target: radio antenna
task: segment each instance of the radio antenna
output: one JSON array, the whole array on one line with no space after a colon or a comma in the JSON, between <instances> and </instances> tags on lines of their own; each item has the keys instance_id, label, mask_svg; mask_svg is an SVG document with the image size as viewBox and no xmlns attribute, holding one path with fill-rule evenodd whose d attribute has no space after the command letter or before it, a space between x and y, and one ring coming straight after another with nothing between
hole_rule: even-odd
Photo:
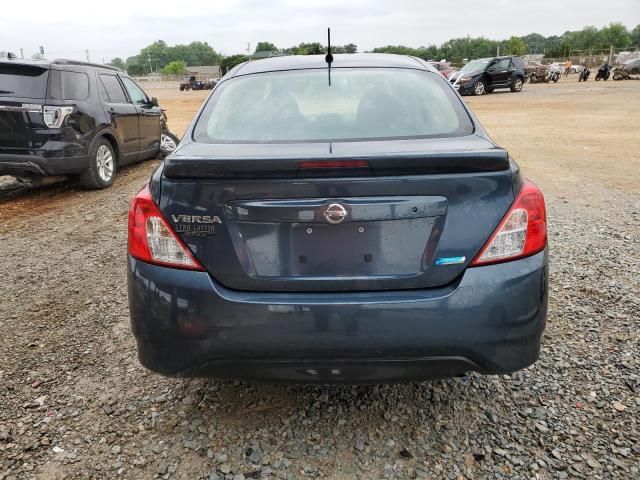
<instances>
[{"instance_id":1,"label":"radio antenna","mask_svg":"<svg viewBox=\"0 0 640 480\"><path fill-rule=\"evenodd\" d=\"M328 83L330 87L331 85L331 65L333 61L333 56L331 52L331 41L330 28L327 29L328 40L327 53L325 57L325 60L328 66Z\"/></svg>"}]
</instances>

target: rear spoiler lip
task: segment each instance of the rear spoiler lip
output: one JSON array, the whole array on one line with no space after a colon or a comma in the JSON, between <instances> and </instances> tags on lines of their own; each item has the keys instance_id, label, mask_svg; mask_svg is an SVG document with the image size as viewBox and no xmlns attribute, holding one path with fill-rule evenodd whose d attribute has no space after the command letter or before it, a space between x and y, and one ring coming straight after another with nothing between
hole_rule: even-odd
<instances>
[{"instance_id":1,"label":"rear spoiler lip","mask_svg":"<svg viewBox=\"0 0 640 480\"><path fill-rule=\"evenodd\" d=\"M174 154L165 160L163 173L166 178L306 178L322 176L378 176L488 172L510 170L509 152L499 148L476 150L457 150L419 153L348 156L333 156L289 158L275 157L270 158L208 157L182 157ZM300 169L300 163L309 160L363 160L368 162L369 167L345 168Z\"/></svg>"}]
</instances>

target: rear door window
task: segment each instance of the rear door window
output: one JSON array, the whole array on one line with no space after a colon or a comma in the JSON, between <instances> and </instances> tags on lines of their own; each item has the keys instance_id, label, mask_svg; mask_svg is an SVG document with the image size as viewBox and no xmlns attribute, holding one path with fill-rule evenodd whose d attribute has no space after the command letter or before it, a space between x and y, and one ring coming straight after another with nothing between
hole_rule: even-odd
<instances>
[{"instance_id":1,"label":"rear door window","mask_svg":"<svg viewBox=\"0 0 640 480\"><path fill-rule=\"evenodd\" d=\"M49 82L49 92L48 96L53 99L82 101L87 99L89 94L89 78L85 73L69 71L51 70Z\"/></svg>"},{"instance_id":2,"label":"rear door window","mask_svg":"<svg viewBox=\"0 0 640 480\"><path fill-rule=\"evenodd\" d=\"M146 95L142 89L134 82L130 79L126 77L121 77L123 83L128 93L130 98L134 104L147 104L148 100Z\"/></svg>"},{"instance_id":3,"label":"rear door window","mask_svg":"<svg viewBox=\"0 0 640 480\"><path fill-rule=\"evenodd\" d=\"M43 99L46 93L49 70L47 66L42 66L19 64L0 62L0 99L9 97Z\"/></svg>"},{"instance_id":4,"label":"rear door window","mask_svg":"<svg viewBox=\"0 0 640 480\"><path fill-rule=\"evenodd\" d=\"M506 59L502 59L495 63L492 67L494 70L499 71L508 69L511 62L511 58L504 58Z\"/></svg>"},{"instance_id":5,"label":"rear door window","mask_svg":"<svg viewBox=\"0 0 640 480\"><path fill-rule=\"evenodd\" d=\"M326 69L319 69L261 73L238 77L222 83L209 100L195 128L194 137L197 141L216 143L260 143L334 141L458 136L472 133L473 126L461 103L441 75L423 70L374 68L337 68L331 70L331 85L328 84L328 73Z\"/></svg>"},{"instance_id":6,"label":"rear door window","mask_svg":"<svg viewBox=\"0 0 640 480\"><path fill-rule=\"evenodd\" d=\"M100 74L99 78L105 90L106 98L105 100L109 103L129 103L121 84L116 75L104 74Z\"/></svg>"}]
</instances>

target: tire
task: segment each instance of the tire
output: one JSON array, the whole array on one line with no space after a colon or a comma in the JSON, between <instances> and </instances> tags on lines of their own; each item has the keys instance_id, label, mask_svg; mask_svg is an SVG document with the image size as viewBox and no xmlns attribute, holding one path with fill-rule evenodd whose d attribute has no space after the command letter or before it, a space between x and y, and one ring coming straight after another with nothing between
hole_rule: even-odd
<instances>
[{"instance_id":1,"label":"tire","mask_svg":"<svg viewBox=\"0 0 640 480\"><path fill-rule=\"evenodd\" d=\"M177 136L167 130L161 133L160 146L159 154L160 158L164 158L174 151L178 144L179 144L180 140Z\"/></svg>"},{"instance_id":2,"label":"tire","mask_svg":"<svg viewBox=\"0 0 640 480\"><path fill-rule=\"evenodd\" d=\"M595 81L599 81L603 78L599 75L601 74L597 74L595 78Z\"/></svg>"},{"instance_id":3,"label":"tire","mask_svg":"<svg viewBox=\"0 0 640 480\"><path fill-rule=\"evenodd\" d=\"M623 80L623 76L619 73L617 72L613 74L613 80L616 81Z\"/></svg>"},{"instance_id":4,"label":"tire","mask_svg":"<svg viewBox=\"0 0 640 480\"><path fill-rule=\"evenodd\" d=\"M184 91L185 90L185 86L181 84L179 87L180 92L181 91Z\"/></svg>"},{"instance_id":5,"label":"tire","mask_svg":"<svg viewBox=\"0 0 640 480\"><path fill-rule=\"evenodd\" d=\"M475 85L474 84L473 91L474 95L478 96L482 95L487 92L486 91L486 85L484 80L478 80Z\"/></svg>"},{"instance_id":6,"label":"tire","mask_svg":"<svg viewBox=\"0 0 640 480\"><path fill-rule=\"evenodd\" d=\"M84 188L93 190L106 188L112 185L116 177L117 163L117 158L110 142L104 138L100 138L96 143L90 155L90 164L88 169L83 173L79 177L80 182Z\"/></svg>"},{"instance_id":7,"label":"tire","mask_svg":"<svg viewBox=\"0 0 640 480\"><path fill-rule=\"evenodd\" d=\"M522 77L518 76L513 81L510 88L511 92L521 92L524 84Z\"/></svg>"},{"instance_id":8,"label":"tire","mask_svg":"<svg viewBox=\"0 0 640 480\"><path fill-rule=\"evenodd\" d=\"M529 82L532 84L537 82L538 80L538 78L536 74L534 73L532 73L529 78Z\"/></svg>"}]
</instances>

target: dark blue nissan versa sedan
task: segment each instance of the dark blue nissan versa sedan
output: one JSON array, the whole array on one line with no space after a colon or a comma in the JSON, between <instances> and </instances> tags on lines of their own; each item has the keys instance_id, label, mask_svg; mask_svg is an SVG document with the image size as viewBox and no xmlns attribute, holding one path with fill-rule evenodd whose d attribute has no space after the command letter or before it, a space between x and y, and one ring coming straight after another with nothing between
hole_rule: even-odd
<instances>
[{"instance_id":1,"label":"dark blue nissan versa sedan","mask_svg":"<svg viewBox=\"0 0 640 480\"><path fill-rule=\"evenodd\" d=\"M335 383L392 382L454 376L473 371L494 375L528 367L538 358L548 305L548 261L545 206L542 192L522 176L516 163L489 137L449 83L435 69L420 59L393 55L355 54L335 56L329 70L323 56L280 57L245 63L231 70L217 85L193 121L176 151L155 171L148 185L133 198L129 215L128 286L132 326L143 366L168 376L205 376L277 381Z\"/></svg>"}]
</instances>

